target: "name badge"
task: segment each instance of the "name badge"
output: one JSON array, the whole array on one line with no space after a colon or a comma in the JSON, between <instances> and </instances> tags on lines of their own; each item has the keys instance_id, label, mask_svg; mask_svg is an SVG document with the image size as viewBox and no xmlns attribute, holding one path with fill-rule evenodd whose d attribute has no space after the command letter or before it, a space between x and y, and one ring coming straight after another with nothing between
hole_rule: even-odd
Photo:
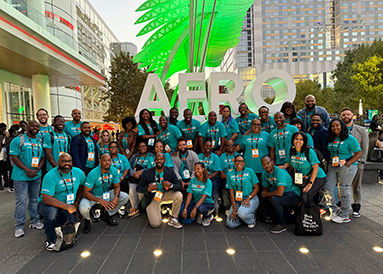
<instances>
[{"instance_id":1,"label":"name badge","mask_svg":"<svg viewBox=\"0 0 383 274\"><path fill-rule=\"evenodd\" d=\"M241 191L236 191L236 196L235 197L236 201L242 201L243 199L243 192Z\"/></svg>"},{"instance_id":2,"label":"name badge","mask_svg":"<svg viewBox=\"0 0 383 274\"><path fill-rule=\"evenodd\" d=\"M103 195L103 199L107 201L110 201L110 193L108 192L104 192Z\"/></svg>"},{"instance_id":3,"label":"name badge","mask_svg":"<svg viewBox=\"0 0 383 274\"><path fill-rule=\"evenodd\" d=\"M259 153L258 149L252 149L252 158L259 158Z\"/></svg>"},{"instance_id":4,"label":"name badge","mask_svg":"<svg viewBox=\"0 0 383 274\"><path fill-rule=\"evenodd\" d=\"M88 155L88 161L94 161L94 152L89 152Z\"/></svg>"},{"instance_id":5,"label":"name badge","mask_svg":"<svg viewBox=\"0 0 383 274\"><path fill-rule=\"evenodd\" d=\"M120 169L117 169L118 173L119 175L120 173Z\"/></svg>"},{"instance_id":6,"label":"name badge","mask_svg":"<svg viewBox=\"0 0 383 274\"><path fill-rule=\"evenodd\" d=\"M190 174L189 170L183 170L183 175L185 179L189 179L190 178Z\"/></svg>"},{"instance_id":7,"label":"name badge","mask_svg":"<svg viewBox=\"0 0 383 274\"><path fill-rule=\"evenodd\" d=\"M187 140L187 148L192 148L193 146L192 140Z\"/></svg>"},{"instance_id":8,"label":"name badge","mask_svg":"<svg viewBox=\"0 0 383 274\"><path fill-rule=\"evenodd\" d=\"M295 184L298 185L302 185L303 183L303 174L301 173L295 173Z\"/></svg>"},{"instance_id":9,"label":"name badge","mask_svg":"<svg viewBox=\"0 0 383 274\"><path fill-rule=\"evenodd\" d=\"M127 148L125 151L126 154L129 154L130 150Z\"/></svg>"},{"instance_id":10,"label":"name badge","mask_svg":"<svg viewBox=\"0 0 383 274\"><path fill-rule=\"evenodd\" d=\"M154 200L158 202L161 202L163 195L164 194L160 191L156 191L156 193L154 197Z\"/></svg>"},{"instance_id":11,"label":"name badge","mask_svg":"<svg viewBox=\"0 0 383 274\"><path fill-rule=\"evenodd\" d=\"M155 139L153 138L151 138L148 140L148 144L149 146L153 146L154 144Z\"/></svg>"},{"instance_id":12,"label":"name badge","mask_svg":"<svg viewBox=\"0 0 383 274\"><path fill-rule=\"evenodd\" d=\"M335 167L339 167L340 165L340 161L339 156L336 156L332 157L332 166Z\"/></svg>"},{"instance_id":13,"label":"name badge","mask_svg":"<svg viewBox=\"0 0 383 274\"><path fill-rule=\"evenodd\" d=\"M72 205L74 202L74 193L69 193L71 194L67 194L66 200L67 204Z\"/></svg>"},{"instance_id":14,"label":"name badge","mask_svg":"<svg viewBox=\"0 0 383 274\"><path fill-rule=\"evenodd\" d=\"M212 146L214 149L215 146L215 142L217 141L213 140L212 141Z\"/></svg>"},{"instance_id":15,"label":"name badge","mask_svg":"<svg viewBox=\"0 0 383 274\"><path fill-rule=\"evenodd\" d=\"M285 158L286 154L285 156L285 150L284 149L280 149L278 152L278 153L280 157L281 158Z\"/></svg>"},{"instance_id":16,"label":"name badge","mask_svg":"<svg viewBox=\"0 0 383 274\"><path fill-rule=\"evenodd\" d=\"M171 148L169 147L170 146L166 144L165 146L165 150L168 154L169 153L171 152Z\"/></svg>"},{"instance_id":17,"label":"name badge","mask_svg":"<svg viewBox=\"0 0 383 274\"><path fill-rule=\"evenodd\" d=\"M39 158L37 157L32 157L32 161L31 166L37 168L39 164Z\"/></svg>"}]
</instances>

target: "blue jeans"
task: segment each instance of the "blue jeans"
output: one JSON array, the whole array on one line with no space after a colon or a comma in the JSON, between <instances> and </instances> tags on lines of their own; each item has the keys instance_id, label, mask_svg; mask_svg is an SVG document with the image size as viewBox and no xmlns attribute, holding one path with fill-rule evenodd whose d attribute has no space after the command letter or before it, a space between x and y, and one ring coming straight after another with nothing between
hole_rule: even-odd
<instances>
[{"instance_id":1,"label":"blue jeans","mask_svg":"<svg viewBox=\"0 0 383 274\"><path fill-rule=\"evenodd\" d=\"M23 229L26 221L26 217L27 199L29 198L28 210L30 217L30 223L35 224L39 222L38 205L37 201L40 191L41 178L29 181L22 181L16 180L14 181L15 197L16 204L15 205L15 211L14 216L16 220L16 224L15 227Z\"/></svg>"},{"instance_id":2,"label":"blue jeans","mask_svg":"<svg viewBox=\"0 0 383 274\"><path fill-rule=\"evenodd\" d=\"M219 199L222 188L222 185L221 180L217 175L212 181L213 186L212 193L213 198L214 202L214 206L217 212L218 212L219 208Z\"/></svg>"},{"instance_id":3,"label":"blue jeans","mask_svg":"<svg viewBox=\"0 0 383 274\"><path fill-rule=\"evenodd\" d=\"M205 217L210 214L211 214L214 208L214 204L212 203L208 203L204 202L199 206L197 210L197 214L202 214L204 218ZM187 217L191 218L190 217L190 214L196 204L192 199L187 209Z\"/></svg>"},{"instance_id":4,"label":"blue jeans","mask_svg":"<svg viewBox=\"0 0 383 274\"><path fill-rule=\"evenodd\" d=\"M282 225L282 226L286 226L285 213L285 209L291 209L295 207L299 202L300 198L295 192L291 191L292 192L286 192L281 196L273 196L270 201L271 204L274 210L275 219L276 223Z\"/></svg>"},{"instance_id":5,"label":"blue jeans","mask_svg":"<svg viewBox=\"0 0 383 274\"><path fill-rule=\"evenodd\" d=\"M56 238L55 228L60 226L67 222L67 221L73 224L75 219L73 214L69 214L66 210L59 208L47 205L42 202L39 202L39 211L42 216L43 216L45 232L47 237L47 241L51 242L55 242Z\"/></svg>"},{"instance_id":6,"label":"blue jeans","mask_svg":"<svg viewBox=\"0 0 383 274\"><path fill-rule=\"evenodd\" d=\"M229 212L229 214L226 221L226 224L228 228L232 229L236 228L242 224L243 222L247 224L255 224L255 212L259 205L259 200L257 196L254 196L250 201L250 207L247 208L241 205L242 202L239 202L235 201L238 215L238 219L237 217L236 220L232 220L228 217L232 214L233 208L231 205Z\"/></svg>"},{"instance_id":7,"label":"blue jeans","mask_svg":"<svg viewBox=\"0 0 383 274\"><path fill-rule=\"evenodd\" d=\"M324 187L326 198L331 212L337 212L337 207L336 202L334 196L334 190L338 182L341 196L341 210L339 216L343 218L348 218L352 210L351 207L351 188L352 182L357 171L357 165L352 165L349 167L345 166L339 167L333 167L329 165L327 177L327 181Z\"/></svg>"}]
</instances>

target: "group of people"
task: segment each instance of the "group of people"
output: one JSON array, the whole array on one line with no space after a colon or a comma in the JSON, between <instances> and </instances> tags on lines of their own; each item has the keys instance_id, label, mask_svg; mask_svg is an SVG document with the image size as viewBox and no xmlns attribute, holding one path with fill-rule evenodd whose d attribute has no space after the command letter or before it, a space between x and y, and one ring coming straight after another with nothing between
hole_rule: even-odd
<instances>
[{"instance_id":1,"label":"group of people","mask_svg":"<svg viewBox=\"0 0 383 274\"><path fill-rule=\"evenodd\" d=\"M89 233L96 214L94 208L100 208L101 219L111 226L118 224L113 215L118 214L132 219L145 211L150 225L154 228L159 227L163 219L162 214L168 213L167 225L177 228L194 221L207 227L220 212L226 212L226 226L233 229L244 224L253 229L256 225L256 216L275 225L271 229L272 234L286 231L292 212L303 203L309 207L318 205L322 197L326 201L331 220L338 224L350 222L350 216L360 217L361 182L368 145L368 137L365 129L353 123L353 112L348 107L342 110L340 117L331 120L326 110L316 104L314 96L308 95L305 99L305 108L296 113L294 105L289 102L284 103L280 111L271 116L266 106L259 107L258 115L249 112L247 105L243 103L239 106L239 116L234 119L230 106L221 108L222 120L218 121L217 114L213 111L208 114L207 121L201 123L193 117L191 109L184 109L182 121L176 108L171 108L169 117L161 116L158 123L154 120L150 111L146 109L140 111L138 123L134 117L126 117L122 122L123 130L119 133L118 141L114 141L109 131L103 130L97 143L91 135L91 124L81 120L81 112L75 108L72 112L73 121L66 121L59 115L54 117L52 126L48 124L48 112L44 109L39 109L36 114L37 120L28 121L26 128L10 142L9 153L12 164L12 175L16 196L15 225L15 237L23 236L26 219L27 199L30 218L29 228L46 229L46 250L53 250L56 236L55 228L68 221L73 222L78 211L83 221L83 233ZM44 218L42 225L39 214Z\"/></svg>"}]
</instances>

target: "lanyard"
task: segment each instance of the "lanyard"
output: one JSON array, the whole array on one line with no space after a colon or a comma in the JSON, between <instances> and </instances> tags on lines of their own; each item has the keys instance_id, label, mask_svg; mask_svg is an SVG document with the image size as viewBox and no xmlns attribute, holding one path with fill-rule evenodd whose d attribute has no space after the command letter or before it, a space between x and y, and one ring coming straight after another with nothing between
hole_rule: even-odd
<instances>
[{"instance_id":1,"label":"lanyard","mask_svg":"<svg viewBox=\"0 0 383 274\"><path fill-rule=\"evenodd\" d=\"M230 169L231 169L234 164L235 163L231 163L230 159L228 154L226 153L227 162L229 170ZM234 153L233 156L235 155ZM234 162L233 160L232 162Z\"/></svg>"},{"instance_id":2,"label":"lanyard","mask_svg":"<svg viewBox=\"0 0 383 274\"><path fill-rule=\"evenodd\" d=\"M271 179L269 176L269 180L270 178L273 183L272 184L274 188L274 182L276 178L275 177L275 167L272 174L272 175Z\"/></svg>"},{"instance_id":3,"label":"lanyard","mask_svg":"<svg viewBox=\"0 0 383 274\"><path fill-rule=\"evenodd\" d=\"M207 159L204 155L203 158L203 159L206 165L206 169L208 169L210 165L211 153L210 155Z\"/></svg>"},{"instance_id":4,"label":"lanyard","mask_svg":"<svg viewBox=\"0 0 383 274\"><path fill-rule=\"evenodd\" d=\"M139 161L141 166L144 167L142 166L144 162L144 160L145 162L148 155L148 152L145 157L144 155L144 157L142 160L142 156L139 156L138 162Z\"/></svg>"},{"instance_id":5,"label":"lanyard","mask_svg":"<svg viewBox=\"0 0 383 274\"><path fill-rule=\"evenodd\" d=\"M107 153L108 150L109 152L109 150L108 146L110 145L103 144L102 148L101 146L100 149L102 153ZM105 145L107 146L105 148Z\"/></svg>"},{"instance_id":6,"label":"lanyard","mask_svg":"<svg viewBox=\"0 0 383 274\"><path fill-rule=\"evenodd\" d=\"M38 144L33 143L31 139L30 139L28 135L28 139L31 145L32 153L32 157L36 157L39 158L40 150L40 143L38 138L35 138L37 143ZM37 146L37 156L35 156L35 151L34 147Z\"/></svg>"},{"instance_id":7,"label":"lanyard","mask_svg":"<svg viewBox=\"0 0 383 274\"><path fill-rule=\"evenodd\" d=\"M116 158L112 158L112 162L113 166L117 168L117 169L122 169L121 163L121 159L120 161L118 154L117 157L116 157L118 161L117 160L118 164L118 166L121 168L119 168L116 166L116 162L113 160Z\"/></svg>"},{"instance_id":8,"label":"lanyard","mask_svg":"<svg viewBox=\"0 0 383 274\"><path fill-rule=\"evenodd\" d=\"M180 160L181 160L183 165L183 169L187 168L185 169L189 170L189 168L186 161L186 157L188 156L188 152L186 152L185 156L181 157L181 153L179 153Z\"/></svg>"},{"instance_id":9,"label":"lanyard","mask_svg":"<svg viewBox=\"0 0 383 274\"><path fill-rule=\"evenodd\" d=\"M241 181L240 179L241 187L240 189L242 192L243 188L243 178L244 170L242 170L242 174L240 175ZM236 190L238 190L237 179L237 172L235 169L235 178Z\"/></svg>"},{"instance_id":10,"label":"lanyard","mask_svg":"<svg viewBox=\"0 0 383 274\"><path fill-rule=\"evenodd\" d=\"M285 136L286 127L285 125L283 132L283 148L285 148L285 140L286 134ZM279 140L279 129L277 129L277 145L278 149L280 148L279 143L280 143Z\"/></svg>"},{"instance_id":11,"label":"lanyard","mask_svg":"<svg viewBox=\"0 0 383 274\"><path fill-rule=\"evenodd\" d=\"M88 136L88 138L86 138L87 145L89 150L89 152L94 152L94 144L91 138Z\"/></svg>"},{"instance_id":12,"label":"lanyard","mask_svg":"<svg viewBox=\"0 0 383 274\"><path fill-rule=\"evenodd\" d=\"M123 148L126 143L126 147L128 147L128 143L129 133L128 135L125 131L122 141L123 145Z\"/></svg>"},{"instance_id":13,"label":"lanyard","mask_svg":"<svg viewBox=\"0 0 383 274\"><path fill-rule=\"evenodd\" d=\"M210 129L210 125L209 128L209 132L210 130L209 134L212 139L212 140L216 140L217 128L217 127L216 123L214 127L211 131ZM212 131L214 134L214 139L212 136Z\"/></svg>"},{"instance_id":14,"label":"lanyard","mask_svg":"<svg viewBox=\"0 0 383 274\"><path fill-rule=\"evenodd\" d=\"M57 136L54 131L52 132L55 137L57 137L59 149L60 152L67 152L66 147L67 149L66 136L65 137L64 133L62 133L63 135L61 139L65 140L64 141L64 146L62 150L61 146L62 142L60 140L60 135L57 134Z\"/></svg>"},{"instance_id":15,"label":"lanyard","mask_svg":"<svg viewBox=\"0 0 383 274\"><path fill-rule=\"evenodd\" d=\"M353 129L353 125L352 125L349 130L348 130L351 135Z\"/></svg>"},{"instance_id":16,"label":"lanyard","mask_svg":"<svg viewBox=\"0 0 383 274\"><path fill-rule=\"evenodd\" d=\"M105 177L102 173L101 175L102 179L102 184L103 192L105 192L108 190L105 190L105 180L104 182ZM110 183L110 179L109 172L107 174L107 188L109 188Z\"/></svg>"},{"instance_id":17,"label":"lanyard","mask_svg":"<svg viewBox=\"0 0 383 274\"><path fill-rule=\"evenodd\" d=\"M157 185L162 183L163 179L161 176L161 174L159 174L156 170L156 183Z\"/></svg>"},{"instance_id":18,"label":"lanyard","mask_svg":"<svg viewBox=\"0 0 383 274\"><path fill-rule=\"evenodd\" d=\"M67 186L66 182L66 178L65 180L61 172L59 172L60 175L64 183L66 189L66 193L69 194L70 194L70 193ZM70 179L67 180L70 180L72 192L73 194L74 186L72 174L72 170L70 173Z\"/></svg>"},{"instance_id":19,"label":"lanyard","mask_svg":"<svg viewBox=\"0 0 383 274\"><path fill-rule=\"evenodd\" d=\"M253 132L251 135L251 146L252 150L254 147L253 146L254 137L253 136ZM258 145L259 141L260 138L258 138L260 137L256 138L256 147L255 148L258 149Z\"/></svg>"},{"instance_id":20,"label":"lanyard","mask_svg":"<svg viewBox=\"0 0 383 274\"><path fill-rule=\"evenodd\" d=\"M341 142L340 139L337 147L337 151L336 153L339 157L340 144ZM333 144L332 142L332 150L333 154L335 154L334 145L334 143L337 141L334 140Z\"/></svg>"}]
</instances>

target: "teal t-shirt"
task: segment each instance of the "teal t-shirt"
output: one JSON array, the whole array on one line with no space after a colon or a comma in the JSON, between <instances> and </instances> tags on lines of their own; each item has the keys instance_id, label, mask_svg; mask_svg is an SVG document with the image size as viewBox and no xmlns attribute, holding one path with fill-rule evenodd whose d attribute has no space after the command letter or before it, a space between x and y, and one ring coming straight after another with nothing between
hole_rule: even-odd
<instances>
[{"instance_id":1,"label":"teal t-shirt","mask_svg":"<svg viewBox=\"0 0 383 274\"><path fill-rule=\"evenodd\" d=\"M275 122L273 117L269 116L269 121L267 122L262 122L261 120L262 126L262 131L265 131L269 133L276 128L277 128L277 126Z\"/></svg>"},{"instance_id":2,"label":"teal t-shirt","mask_svg":"<svg viewBox=\"0 0 383 274\"><path fill-rule=\"evenodd\" d=\"M53 131L52 130L53 138L53 145L51 135L50 133L44 135L44 140L43 147L47 149L52 149L52 155L57 165L57 163L61 152L69 153L69 138L66 133L60 133ZM46 159L47 165L47 171L49 171L53 168L51 164Z\"/></svg>"},{"instance_id":3,"label":"teal t-shirt","mask_svg":"<svg viewBox=\"0 0 383 274\"><path fill-rule=\"evenodd\" d=\"M216 171L221 171L220 162L218 155L214 153L211 153L210 156L204 156L204 154L202 153L198 155L199 159L203 162L209 174L210 174Z\"/></svg>"},{"instance_id":4,"label":"teal t-shirt","mask_svg":"<svg viewBox=\"0 0 383 274\"><path fill-rule=\"evenodd\" d=\"M81 169L74 167L72 168L71 172L67 173L67 174L59 172L58 167L55 167L46 174L42 182L41 194L46 194L51 196L64 203L73 204L67 201L67 194L74 194L74 200L75 202L78 189L80 185L84 185L85 181L86 181L86 177L84 173ZM40 200L42 199L40 195Z\"/></svg>"},{"instance_id":5,"label":"teal t-shirt","mask_svg":"<svg viewBox=\"0 0 383 274\"><path fill-rule=\"evenodd\" d=\"M269 155L269 149L268 144L270 136L268 132L262 131L258 134L251 133L248 135L244 135L242 138L241 147L244 151L244 157L246 166L253 169L255 173L262 173L263 169L261 161L262 157ZM253 149L258 149L258 157L254 156L253 158Z\"/></svg>"},{"instance_id":6,"label":"teal t-shirt","mask_svg":"<svg viewBox=\"0 0 383 274\"><path fill-rule=\"evenodd\" d=\"M200 181L196 178L191 179L191 180L187 190L187 193L192 193L192 198L194 202L195 203L196 203L201 199L203 195L207 195L203 203L207 203L211 204L215 202L212 199L212 183L210 179L207 179L206 183Z\"/></svg>"},{"instance_id":7,"label":"teal t-shirt","mask_svg":"<svg viewBox=\"0 0 383 274\"><path fill-rule=\"evenodd\" d=\"M296 172L301 173L306 176L311 170L313 165L318 164L320 163L314 150L313 149L309 149L309 159L307 159L305 153L301 153L301 152L297 153L297 155L291 155L289 159L288 157L288 162L289 162L291 166L295 168ZM321 167L319 167L318 172L316 178L325 178L326 174L325 173Z\"/></svg>"},{"instance_id":8,"label":"teal t-shirt","mask_svg":"<svg viewBox=\"0 0 383 274\"><path fill-rule=\"evenodd\" d=\"M97 148L99 153L100 158L103 154L110 154L109 151L109 144L103 144L102 146L99 144L97 144Z\"/></svg>"},{"instance_id":9,"label":"teal t-shirt","mask_svg":"<svg viewBox=\"0 0 383 274\"><path fill-rule=\"evenodd\" d=\"M234 169L234 160L237 155L239 155L238 151L231 155L229 155L225 152L226 153L221 154L220 159L220 166L222 171L227 175L227 173L233 169Z\"/></svg>"},{"instance_id":10,"label":"teal t-shirt","mask_svg":"<svg viewBox=\"0 0 383 274\"><path fill-rule=\"evenodd\" d=\"M95 166L95 156L96 158L95 151L95 145L93 141L90 136L84 136L86 142L88 147L88 155L89 157L89 153L93 153L93 160L91 160L89 159L91 158L87 157L86 166L88 168L94 168Z\"/></svg>"},{"instance_id":11,"label":"teal t-shirt","mask_svg":"<svg viewBox=\"0 0 383 274\"><path fill-rule=\"evenodd\" d=\"M81 122L77 124L76 125L73 121L69 121L65 123L64 132L71 138L72 138L77 135L81 133Z\"/></svg>"},{"instance_id":12,"label":"teal t-shirt","mask_svg":"<svg viewBox=\"0 0 383 274\"><path fill-rule=\"evenodd\" d=\"M158 140L162 140L165 144L169 146L172 152L173 152L176 150L177 146L177 142L178 138L182 136L181 132L180 131L176 126L172 125L168 125L168 127L164 132L161 127L161 132L157 137Z\"/></svg>"},{"instance_id":13,"label":"teal t-shirt","mask_svg":"<svg viewBox=\"0 0 383 274\"><path fill-rule=\"evenodd\" d=\"M345 160L351 158L353 155L361 150L360 146L356 138L351 135L347 135L349 137L342 141L341 142L339 137L336 137L334 141L333 142L329 142L328 147L328 149L330 153L332 158L335 156L339 156L339 160ZM357 161L353 164L357 166Z\"/></svg>"},{"instance_id":14,"label":"teal t-shirt","mask_svg":"<svg viewBox=\"0 0 383 274\"><path fill-rule=\"evenodd\" d=\"M147 153L146 156L139 156L137 159L136 163L135 164L135 168L138 165L145 169L153 167L152 162L152 155L149 153Z\"/></svg>"},{"instance_id":15,"label":"teal t-shirt","mask_svg":"<svg viewBox=\"0 0 383 274\"><path fill-rule=\"evenodd\" d=\"M315 113L315 109L311 111L307 111L307 116L308 128L311 127L311 119L313 114Z\"/></svg>"},{"instance_id":16,"label":"teal t-shirt","mask_svg":"<svg viewBox=\"0 0 383 274\"><path fill-rule=\"evenodd\" d=\"M177 126L181 132L182 136L183 136L188 140L192 140L194 144L197 135L195 135L199 132L200 128L200 123L198 120L192 119L191 124L187 124L186 125L185 120L182 120L177 123Z\"/></svg>"},{"instance_id":17,"label":"teal t-shirt","mask_svg":"<svg viewBox=\"0 0 383 274\"><path fill-rule=\"evenodd\" d=\"M155 181L157 185L157 191L159 191L163 193L165 193L165 190L162 183L164 180L164 175L163 177L164 171L163 171L160 173L156 172L158 171L156 169L155 174Z\"/></svg>"},{"instance_id":18,"label":"teal t-shirt","mask_svg":"<svg viewBox=\"0 0 383 274\"><path fill-rule=\"evenodd\" d=\"M308 146L313 147L314 147L314 142L312 137L310 133L306 133L308 140L308 144L307 142Z\"/></svg>"},{"instance_id":19,"label":"teal t-shirt","mask_svg":"<svg viewBox=\"0 0 383 274\"><path fill-rule=\"evenodd\" d=\"M118 153L116 157L111 159L112 161L112 166L116 168L118 170L119 174L121 174L126 170L130 170L131 168L130 164L126 157L123 155Z\"/></svg>"},{"instance_id":20,"label":"teal t-shirt","mask_svg":"<svg viewBox=\"0 0 383 274\"><path fill-rule=\"evenodd\" d=\"M142 126L141 124L138 124L137 128L138 132L138 136L141 136L146 135L145 131ZM149 130L150 135L154 135L154 133L153 129L150 124L146 124ZM157 124L157 128L159 128L158 123Z\"/></svg>"},{"instance_id":21,"label":"teal t-shirt","mask_svg":"<svg viewBox=\"0 0 383 274\"><path fill-rule=\"evenodd\" d=\"M265 188L269 188L269 191L272 192L276 190L278 186L285 186L285 188L284 192L294 192L299 196L301 195L301 191L300 187L294 184L291 177L286 170L278 168L279 167L275 166L274 171L270 174L265 171L263 172L262 177L262 186Z\"/></svg>"},{"instance_id":22,"label":"teal t-shirt","mask_svg":"<svg viewBox=\"0 0 383 274\"><path fill-rule=\"evenodd\" d=\"M15 137L12 141L10 145L10 155L14 155L19 157L26 167L30 169L37 169L34 167L32 167L32 157L38 157L38 163L40 163L42 157L45 157L42 144L38 138L29 138L25 132L23 136L24 140L24 144L20 147L20 136ZM29 181L37 179L41 177L41 169L38 173L36 177L31 178L27 176L27 173L16 165L14 164L11 177L12 180Z\"/></svg>"},{"instance_id":23,"label":"teal t-shirt","mask_svg":"<svg viewBox=\"0 0 383 274\"><path fill-rule=\"evenodd\" d=\"M241 135L244 135L247 131L251 129L251 124L253 120L258 118L258 116L257 115L253 113L249 113L248 116L249 117L243 118L240 116L235 119L237 122L239 126L239 128Z\"/></svg>"},{"instance_id":24,"label":"teal t-shirt","mask_svg":"<svg viewBox=\"0 0 383 274\"><path fill-rule=\"evenodd\" d=\"M169 153L163 152L163 153L165 157L165 166L170 167L174 167L174 165L172 161L171 157ZM155 155L151 155L150 158L151 165L154 167L155 165Z\"/></svg>"},{"instance_id":25,"label":"teal t-shirt","mask_svg":"<svg viewBox=\"0 0 383 274\"><path fill-rule=\"evenodd\" d=\"M226 122L222 121L223 124L225 128L227 135L227 140L231 138L234 133L238 133L238 135L236 139L234 140L235 144L239 144L239 135L240 131L239 130L239 126L236 120L234 119L232 119L230 123L230 125L228 121Z\"/></svg>"},{"instance_id":26,"label":"teal t-shirt","mask_svg":"<svg viewBox=\"0 0 383 274\"><path fill-rule=\"evenodd\" d=\"M49 125L45 127L41 126L40 125L40 130L37 135L37 136L41 142L42 144L44 141L44 136L48 133L53 131L52 127Z\"/></svg>"},{"instance_id":27,"label":"teal t-shirt","mask_svg":"<svg viewBox=\"0 0 383 274\"><path fill-rule=\"evenodd\" d=\"M231 189L235 191L242 191L243 196L243 200L244 200L250 195L253 190L253 186L259 182L256 175L252 169L250 168L245 167L242 171L236 171L235 169L231 171L227 174L226 188Z\"/></svg>"},{"instance_id":28,"label":"teal t-shirt","mask_svg":"<svg viewBox=\"0 0 383 274\"><path fill-rule=\"evenodd\" d=\"M270 133L269 143L269 147L274 147L275 149L276 164L278 165L282 165L286 163L288 156L289 158L289 153L291 146L291 138L293 134L293 133L298 132L298 131L297 127L290 125L285 125L284 128L280 129L276 128Z\"/></svg>"},{"instance_id":29,"label":"teal t-shirt","mask_svg":"<svg viewBox=\"0 0 383 274\"><path fill-rule=\"evenodd\" d=\"M122 143L122 148L124 149L125 153L128 148L129 150L128 142L128 138L129 136L125 131L123 136Z\"/></svg>"},{"instance_id":30,"label":"teal t-shirt","mask_svg":"<svg viewBox=\"0 0 383 274\"><path fill-rule=\"evenodd\" d=\"M201 137L202 135L204 142L207 137L209 137L213 140L214 144L215 145L211 147L214 148L218 148L220 145L220 138L223 138L227 136L227 133L224 126L221 122L217 121L215 125L211 126L210 126L208 121L207 121L200 125L199 137L200 135Z\"/></svg>"},{"instance_id":31,"label":"teal t-shirt","mask_svg":"<svg viewBox=\"0 0 383 274\"><path fill-rule=\"evenodd\" d=\"M112 166L110 168L108 173L103 173L102 174L100 165L99 165L91 171L88 175L85 183L84 186L91 189L91 191L90 191L93 195L98 197L102 197L103 193L107 192L111 189L113 184L118 184L119 182L119 175L117 169Z\"/></svg>"},{"instance_id":32,"label":"teal t-shirt","mask_svg":"<svg viewBox=\"0 0 383 274\"><path fill-rule=\"evenodd\" d=\"M291 119L289 118L291 117L286 118L285 116L285 124L290 124ZM297 118L301 120L303 119L298 115L296 115L296 119Z\"/></svg>"}]
</instances>

